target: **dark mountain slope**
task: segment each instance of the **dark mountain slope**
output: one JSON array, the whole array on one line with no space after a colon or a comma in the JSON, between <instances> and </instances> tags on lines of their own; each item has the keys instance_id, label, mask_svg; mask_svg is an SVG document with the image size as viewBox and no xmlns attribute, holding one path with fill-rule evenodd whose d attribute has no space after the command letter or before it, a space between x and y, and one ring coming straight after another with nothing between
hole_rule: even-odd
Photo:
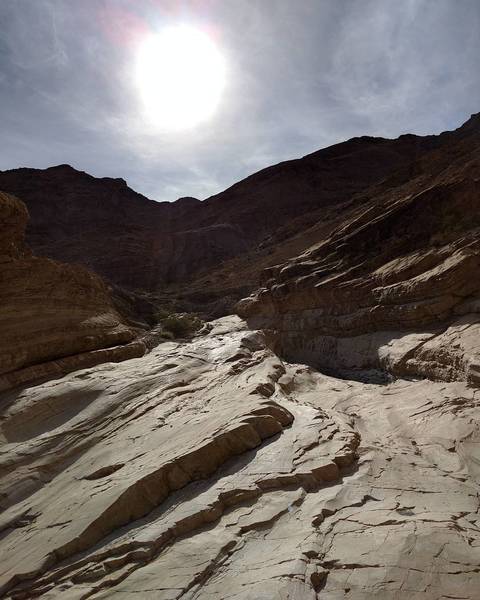
<instances>
[{"instance_id":1,"label":"dark mountain slope","mask_svg":"<svg viewBox=\"0 0 480 600\"><path fill-rule=\"evenodd\" d=\"M396 140L357 138L314 153L303 158L286 162L264 169L202 203L191 198L182 199L172 203L156 203L131 190L122 179L96 178L65 165L40 170L23 168L0 173L0 188L21 198L27 205L31 218L27 234L28 242L37 254L69 262L82 263L114 283L133 289L152 291L163 289L166 284L191 280L193 276L219 266L226 260L242 255L261 245L271 246L298 233L315 221L322 220L323 212L348 202L353 196L398 171L410 172L424 153L441 144L441 138L404 136Z\"/></svg>"}]
</instances>

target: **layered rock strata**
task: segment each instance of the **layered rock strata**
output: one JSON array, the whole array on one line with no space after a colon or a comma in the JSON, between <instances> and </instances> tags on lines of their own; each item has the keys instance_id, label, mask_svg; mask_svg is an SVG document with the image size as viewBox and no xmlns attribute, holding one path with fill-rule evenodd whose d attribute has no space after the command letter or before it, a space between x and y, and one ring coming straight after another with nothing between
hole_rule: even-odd
<instances>
[{"instance_id":1,"label":"layered rock strata","mask_svg":"<svg viewBox=\"0 0 480 600\"><path fill-rule=\"evenodd\" d=\"M0 226L2 233L0 244L0 269L2 276L0 292L0 390L41 378L112 360L115 361L142 355L145 350L143 344L134 340L136 333L125 322L114 308L106 286L99 278L80 266L62 264L52 260L33 256L24 243L24 233L28 217L27 209L18 199L0 192Z\"/></svg>"},{"instance_id":2,"label":"layered rock strata","mask_svg":"<svg viewBox=\"0 0 480 600\"><path fill-rule=\"evenodd\" d=\"M166 284L187 283L184 293L188 298L192 277L214 270L230 259L248 255L247 263L255 274L253 284L257 284L255 265L260 245L271 249L321 219L325 219L347 205L354 195L380 181L399 168L405 169L425 151L437 146L440 141L435 137L406 136L395 140L365 137L353 139L298 159L272 166L250 176L203 202L189 197L173 202L154 202L135 192L121 179L97 178L63 164L44 170L23 168L0 172L0 188L17 196L25 202L31 215L26 237L35 253L58 260L82 264L112 282L130 289L149 291L163 290ZM231 282L232 294L245 293L245 285L238 281ZM210 285L210 293L221 299L225 295Z\"/></svg>"},{"instance_id":3,"label":"layered rock strata","mask_svg":"<svg viewBox=\"0 0 480 600\"><path fill-rule=\"evenodd\" d=\"M477 129L467 129L449 149L448 159L437 150L425 158L421 174L392 189L389 180L376 187L373 195L357 213L346 219L327 237L296 258L266 270L264 274L264 287L238 304L239 315L248 319L251 326L269 329L275 349L289 359L301 361L349 377L373 368L395 376L428 377L434 379L471 381L477 378L480 362L478 338L480 314L480 160Z\"/></svg>"},{"instance_id":4,"label":"layered rock strata","mask_svg":"<svg viewBox=\"0 0 480 600\"><path fill-rule=\"evenodd\" d=\"M126 326L112 305L106 286L88 272L31 256L21 242L27 212L14 198L3 198L1 253L10 293L4 298L5 362L21 366L7 377L67 361L78 371L65 377L0 393L0 595L8 599L142 598L160 600L341 600L477 600L480 587L480 439L479 416L480 354L480 192L479 116L458 130L427 139L408 135L392 141L361 138L259 173L202 205L190 198L171 208L170 235L180 206L182 230L203 245L203 232L224 220L241 232L253 217L246 207L268 209L278 191L278 210L270 220L280 229L273 234L261 214L244 242L251 247L247 254L208 272L190 286L205 302L247 274L249 287L264 265L263 287L237 305L246 322L232 316L208 323L191 341L161 343L152 332L149 354L116 364L93 365L96 353L122 353L138 342L105 348ZM138 277L165 276L154 255L150 266ZM190 245L185 245L183 276L193 272ZM25 364L16 349L33 352L40 362ZM65 350L96 342L100 347L63 356ZM63 357L45 364L45 348L56 348ZM138 245L140 228L130 240L137 261L144 251ZM46 297L37 284L45 276L52 284ZM214 244L203 257L223 261ZM105 190L116 186L128 196L124 183L107 180ZM294 222L288 232L278 225L287 214ZM22 327L29 327L30 343L22 340ZM117 306L129 300L117 289ZM348 173L355 181L349 186L339 174ZM107 220L108 192L105 206L97 207ZM73 212L77 204L76 191L70 199ZM126 263L123 255L117 265L120 273ZM63 166L53 174L61 182Z\"/></svg>"}]
</instances>

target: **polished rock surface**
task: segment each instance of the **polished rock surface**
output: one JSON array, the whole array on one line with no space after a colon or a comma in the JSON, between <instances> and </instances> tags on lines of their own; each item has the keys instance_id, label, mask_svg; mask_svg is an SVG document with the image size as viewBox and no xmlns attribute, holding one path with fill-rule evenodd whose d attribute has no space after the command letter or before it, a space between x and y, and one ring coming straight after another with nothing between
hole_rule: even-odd
<instances>
[{"instance_id":1,"label":"polished rock surface","mask_svg":"<svg viewBox=\"0 0 480 600\"><path fill-rule=\"evenodd\" d=\"M2 495L1 586L6 598L101 598L202 599L345 598L418 599L477 598L480 587L479 438L477 389L460 382L397 379L382 385L330 377L303 365L286 363L266 347L263 333L249 331L238 317L227 317L214 322L189 343L162 343L147 356L119 363L102 365L1 397L1 491Z\"/></svg>"}]
</instances>

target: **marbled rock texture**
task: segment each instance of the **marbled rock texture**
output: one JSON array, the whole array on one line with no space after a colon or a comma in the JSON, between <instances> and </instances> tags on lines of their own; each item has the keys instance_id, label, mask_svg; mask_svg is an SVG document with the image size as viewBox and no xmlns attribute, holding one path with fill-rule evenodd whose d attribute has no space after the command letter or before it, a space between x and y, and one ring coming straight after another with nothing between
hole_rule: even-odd
<instances>
[{"instance_id":1,"label":"marbled rock texture","mask_svg":"<svg viewBox=\"0 0 480 600\"><path fill-rule=\"evenodd\" d=\"M122 319L113 306L105 284L95 275L80 266L63 264L52 260L33 256L24 243L24 233L28 215L25 205L14 197L0 192L0 270L1 274L0 301L0 390L37 379L112 360L120 360L142 355L145 349L142 343L133 341L135 333Z\"/></svg>"},{"instance_id":2,"label":"marbled rock texture","mask_svg":"<svg viewBox=\"0 0 480 600\"><path fill-rule=\"evenodd\" d=\"M2 399L1 491L2 495L0 585L5 598L79 599L83 598L210 599L363 599L421 600L476 599L480 588L479 437L477 390L461 382L444 383L398 380L385 386L330 378L304 366L285 363L265 346L263 333L246 331L240 319L226 316L188 344L164 343L143 358L91 368L21 392L11 392Z\"/></svg>"}]
</instances>

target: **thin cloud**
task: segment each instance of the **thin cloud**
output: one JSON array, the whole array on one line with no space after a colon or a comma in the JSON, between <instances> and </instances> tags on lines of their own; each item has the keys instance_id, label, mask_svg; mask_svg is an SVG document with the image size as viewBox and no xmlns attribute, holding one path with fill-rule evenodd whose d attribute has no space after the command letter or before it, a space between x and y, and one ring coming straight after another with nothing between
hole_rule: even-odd
<instances>
[{"instance_id":1,"label":"thin cloud","mask_svg":"<svg viewBox=\"0 0 480 600\"><path fill-rule=\"evenodd\" d=\"M477 66L480 53L480 4L475 0L452 1L448 0L343 0L304 0L294 3L288 0L210 0L177 2L162 0L2 0L0 7L1 40L0 45L0 122L4 139L0 153L0 169L23 166L44 167L64 162L98 176L123 177L137 191L159 200L173 200L179 196L208 197L268 164L300 156L355 135L385 135L393 137L405 132L430 133L457 127L471 113L480 111L480 73ZM145 120L133 77L136 47L146 33L177 22L205 28L223 50L228 67L227 86L217 113L210 121L183 133L169 134L157 131Z\"/></svg>"}]
</instances>

